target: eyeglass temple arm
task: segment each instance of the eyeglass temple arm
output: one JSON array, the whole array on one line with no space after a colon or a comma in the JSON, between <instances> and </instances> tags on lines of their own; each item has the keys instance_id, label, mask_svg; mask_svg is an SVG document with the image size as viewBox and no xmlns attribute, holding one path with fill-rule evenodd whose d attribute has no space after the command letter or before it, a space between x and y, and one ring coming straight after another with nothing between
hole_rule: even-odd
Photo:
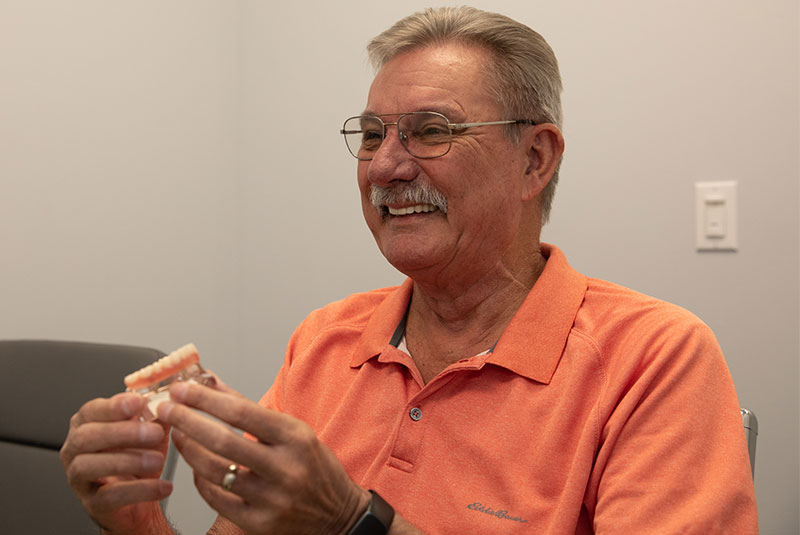
<instances>
[{"instance_id":1,"label":"eyeglass temple arm","mask_svg":"<svg viewBox=\"0 0 800 535\"><path fill-rule=\"evenodd\" d=\"M500 121L484 122L462 123L449 123L450 128L459 129L481 126L497 125L520 124L537 125L533 120L522 119L520 120L508 120Z\"/></svg>"},{"instance_id":2,"label":"eyeglass temple arm","mask_svg":"<svg viewBox=\"0 0 800 535\"><path fill-rule=\"evenodd\" d=\"M448 123L449 127L453 129L461 129L480 126L500 125L517 124L537 125L533 120L523 119L519 120L510 120L486 122L460 123ZM357 134L362 132L362 130L350 130L340 129L340 134L346 135L347 134ZM397 125L396 121L395 123L383 123L384 128Z\"/></svg>"}]
</instances>

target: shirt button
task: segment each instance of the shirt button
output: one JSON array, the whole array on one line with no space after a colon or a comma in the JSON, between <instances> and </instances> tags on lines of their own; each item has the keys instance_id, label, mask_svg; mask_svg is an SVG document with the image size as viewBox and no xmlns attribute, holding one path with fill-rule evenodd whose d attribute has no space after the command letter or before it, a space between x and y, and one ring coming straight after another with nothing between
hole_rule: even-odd
<instances>
[{"instance_id":1,"label":"shirt button","mask_svg":"<svg viewBox=\"0 0 800 535\"><path fill-rule=\"evenodd\" d=\"M422 416L422 412L420 408L414 407L409 411L409 415L411 419L415 421L419 421Z\"/></svg>"}]
</instances>

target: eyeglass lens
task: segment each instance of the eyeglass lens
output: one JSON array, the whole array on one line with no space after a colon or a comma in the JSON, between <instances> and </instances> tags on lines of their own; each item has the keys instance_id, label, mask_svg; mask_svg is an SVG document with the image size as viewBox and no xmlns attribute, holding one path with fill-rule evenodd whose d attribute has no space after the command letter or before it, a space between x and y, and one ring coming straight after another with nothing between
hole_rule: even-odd
<instances>
[{"instance_id":1,"label":"eyeglass lens","mask_svg":"<svg viewBox=\"0 0 800 535\"><path fill-rule=\"evenodd\" d=\"M444 116L431 112L415 112L398 116L397 126L400 141L411 155L422 158L433 158L441 156L449 152L451 140L451 132L448 121ZM381 145L385 137L387 128L391 127L394 123L384 123L378 116L360 116L351 118L346 121L342 130L349 150L356 158L368 160L372 158Z\"/></svg>"}]
</instances>

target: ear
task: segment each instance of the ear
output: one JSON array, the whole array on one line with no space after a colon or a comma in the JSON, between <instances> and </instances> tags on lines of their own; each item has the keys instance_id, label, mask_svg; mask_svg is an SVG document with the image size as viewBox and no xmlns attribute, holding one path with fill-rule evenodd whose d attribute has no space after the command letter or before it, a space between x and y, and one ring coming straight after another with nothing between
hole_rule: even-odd
<instances>
[{"instance_id":1,"label":"ear","mask_svg":"<svg viewBox=\"0 0 800 535\"><path fill-rule=\"evenodd\" d=\"M563 155L565 144L563 136L556 125L548 123L544 123L523 129L521 142L527 151L527 161L528 165L524 177L523 200L528 201L539 195L552 178Z\"/></svg>"}]
</instances>

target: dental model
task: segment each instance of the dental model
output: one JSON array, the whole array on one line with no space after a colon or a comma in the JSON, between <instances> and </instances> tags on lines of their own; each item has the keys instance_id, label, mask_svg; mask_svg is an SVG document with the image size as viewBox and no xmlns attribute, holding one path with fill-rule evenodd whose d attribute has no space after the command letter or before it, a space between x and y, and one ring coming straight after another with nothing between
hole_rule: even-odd
<instances>
[{"instance_id":1,"label":"dental model","mask_svg":"<svg viewBox=\"0 0 800 535\"><path fill-rule=\"evenodd\" d=\"M146 407L141 416L144 420L156 420L156 410L159 404L169 400L169 387L176 381L191 381L206 385L213 379L212 375L205 371L199 363L199 355L196 347L191 343L185 345L153 363L125 377L124 382L128 391L139 393L147 399Z\"/></svg>"}]
</instances>

